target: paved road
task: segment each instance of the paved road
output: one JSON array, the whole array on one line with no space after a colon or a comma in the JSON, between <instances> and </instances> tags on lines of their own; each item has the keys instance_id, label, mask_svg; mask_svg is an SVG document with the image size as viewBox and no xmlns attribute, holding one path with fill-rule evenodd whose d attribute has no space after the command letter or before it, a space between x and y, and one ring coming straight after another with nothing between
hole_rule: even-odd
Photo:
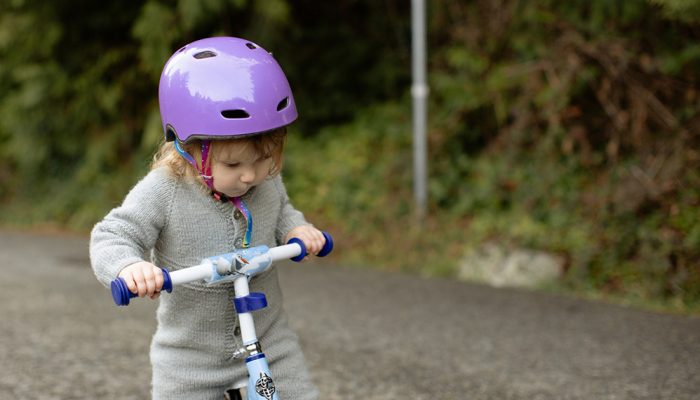
<instances>
[{"instance_id":1,"label":"paved road","mask_svg":"<svg viewBox=\"0 0 700 400\"><path fill-rule=\"evenodd\" d=\"M296 265L282 265L282 282L291 319L301 338L311 368L324 399L677 399L700 399L700 318L657 314L543 294L514 290L498 290L470 284L314 264ZM113 306L108 291L97 283L88 266L86 238L56 235L35 235L0 232L0 399L147 399L149 391L148 345L155 326L154 301L136 301L126 309Z\"/></svg>"}]
</instances>

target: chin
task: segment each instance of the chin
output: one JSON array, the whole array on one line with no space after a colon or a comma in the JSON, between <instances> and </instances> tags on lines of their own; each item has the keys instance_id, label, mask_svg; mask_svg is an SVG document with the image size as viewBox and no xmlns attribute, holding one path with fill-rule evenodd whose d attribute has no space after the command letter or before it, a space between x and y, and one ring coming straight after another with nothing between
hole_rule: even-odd
<instances>
[{"instance_id":1,"label":"chin","mask_svg":"<svg viewBox=\"0 0 700 400\"><path fill-rule=\"evenodd\" d=\"M243 191L233 191L226 193L225 194L229 197L234 198L244 196L248 191L249 190L245 190Z\"/></svg>"}]
</instances>

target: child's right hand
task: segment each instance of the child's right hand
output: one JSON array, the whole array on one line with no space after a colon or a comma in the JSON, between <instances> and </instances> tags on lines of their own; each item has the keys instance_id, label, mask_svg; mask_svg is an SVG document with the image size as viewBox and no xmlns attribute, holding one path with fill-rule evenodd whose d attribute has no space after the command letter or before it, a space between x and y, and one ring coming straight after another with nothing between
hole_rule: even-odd
<instances>
[{"instance_id":1,"label":"child's right hand","mask_svg":"<svg viewBox=\"0 0 700 400\"><path fill-rule=\"evenodd\" d=\"M129 290L141 297L147 296L153 299L158 297L164 281L162 270L149 262L142 261L130 265L121 270L118 276L124 279Z\"/></svg>"}]
</instances>

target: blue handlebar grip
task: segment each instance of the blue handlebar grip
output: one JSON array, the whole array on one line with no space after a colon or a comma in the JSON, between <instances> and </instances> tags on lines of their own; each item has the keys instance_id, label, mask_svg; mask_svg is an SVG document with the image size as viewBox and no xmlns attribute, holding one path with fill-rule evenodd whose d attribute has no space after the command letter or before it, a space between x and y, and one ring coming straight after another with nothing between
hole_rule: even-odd
<instances>
[{"instance_id":1,"label":"blue handlebar grip","mask_svg":"<svg viewBox=\"0 0 700 400\"><path fill-rule=\"evenodd\" d=\"M323 247L316 256L323 257L329 254L332 250L334 245L333 240L330 234L326 232L322 232L323 236L325 237L326 241ZM306 247L303 242L298 238L291 238L286 244L294 243L298 243L301 248L301 252L298 256L291 258L292 261L299 262L303 260L307 256L307 251Z\"/></svg>"},{"instance_id":2,"label":"blue handlebar grip","mask_svg":"<svg viewBox=\"0 0 700 400\"><path fill-rule=\"evenodd\" d=\"M116 305L121 306L128 306L131 298L139 296L136 294L131 292L123 278L117 278L111 282L111 290L113 299ZM172 292L172 282L169 273L166 269L162 268L161 269L163 273L164 282L161 291L164 290L169 293Z\"/></svg>"},{"instance_id":3,"label":"blue handlebar grip","mask_svg":"<svg viewBox=\"0 0 700 400\"><path fill-rule=\"evenodd\" d=\"M303 260L306 257L307 253L306 247L302 240L298 238L291 238L287 243L287 244L296 243L300 246L301 250L301 252L298 256L291 258L292 261L299 262Z\"/></svg>"},{"instance_id":4,"label":"blue handlebar grip","mask_svg":"<svg viewBox=\"0 0 700 400\"><path fill-rule=\"evenodd\" d=\"M316 256L320 257L324 257L330 253L333 249L334 243L332 238L330 234L324 231L325 232L322 232L326 240L326 241L323 247Z\"/></svg>"}]
</instances>

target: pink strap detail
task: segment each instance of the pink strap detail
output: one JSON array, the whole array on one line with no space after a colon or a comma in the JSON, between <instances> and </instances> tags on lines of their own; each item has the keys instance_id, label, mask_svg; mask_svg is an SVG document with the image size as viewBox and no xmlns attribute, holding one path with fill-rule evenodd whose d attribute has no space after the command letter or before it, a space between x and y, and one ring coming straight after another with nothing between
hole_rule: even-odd
<instances>
[{"instance_id":1,"label":"pink strap detail","mask_svg":"<svg viewBox=\"0 0 700 400\"><path fill-rule=\"evenodd\" d=\"M213 176L212 176L210 163L208 163L209 154L210 146L210 141L206 140L202 140L202 147L201 151L202 153L202 165L199 171L202 178L209 188L213 190Z\"/></svg>"}]
</instances>

